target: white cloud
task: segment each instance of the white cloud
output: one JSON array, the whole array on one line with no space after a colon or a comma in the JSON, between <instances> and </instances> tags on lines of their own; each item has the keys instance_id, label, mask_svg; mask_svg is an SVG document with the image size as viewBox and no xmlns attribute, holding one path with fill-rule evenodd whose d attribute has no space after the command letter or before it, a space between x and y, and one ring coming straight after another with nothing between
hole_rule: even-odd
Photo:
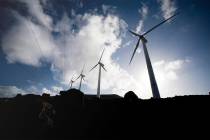
<instances>
[{"instance_id":1,"label":"white cloud","mask_svg":"<svg viewBox=\"0 0 210 140\"><path fill-rule=\"evenodd\" d=\"M136 51L139 55L140 54L142 50L139 48L138 47Z\"/></svg>"},{"instance_id":2,"label":"white cloud","mask_svg":"<svg viewBox=\"0 0 210 140\"><path fill-rule=\"evenodd\" d=\"M173 15L175 12L177 8L176 7L175 1L173 0L158 0L158 1L161 5L161 9L163 17L166 19Z\"/></svg>"},{"instance_id":3,"label":"white cloud","mask_svg":"<svg viewBox=\"0 0 210 140\"><path fill-rule=\"evenodd\" d=\"M22 94L26 94L26 91L23 90L18 88L15 86L0 86L0 98L5 98L6 97L11 98L9 97L14 97L18 94L21 93Z\"/></svg>"},{"instance_id":4,"label":"white cloud","mask_svg":"<svg viewBox=\"0 0 210 140\"><path fill-rule=\"evenodd\" d=\"M175 71L170 70L170 72L169 70L166 74L166 77L171 80L177 80L178 78L178 77Z\"/></svg>"},{"instance_id":5,"label":"white cloud","mask_svg":"<svg viewBox=\"0 0 210 140\"><path fill-rule=\"evenodd\" d=\"M25 3L26 3L28 7L30 13L33 18L37 18L36 19L39 23L40 24L44 26L48 29L51 30L52 28L52 19L48 15L44 13L44 11L40 2L42 1L45 4L47 4L46 0L18 0Z\"/></svg>"},{"instance_id":6,"label":"white cloud","mask_svg":"<svg viewBox=\"0 0 210 140\"><path fill-rule=\"evenodd\" d=\"M51 95L52 96L58 95L59 92L64 90L63 87L56 86L52 86L50 89L46 88L47 87L42 88L42 93L46 93Z\"/></svg>"},{"instance_id":7,"label":"white cloud","mask_svg":"<svg viewBox=\"0 0 210 140\"><path fill-rule=\"evenodd\" d=\"M6 55L8 61L15 64L16 62L34 66L42 66L42 63L47 63L51 64L51 69L54 74L54 77L63 84L68 85L69 81L73 74L79 74L84 63L86 64L86 80L84 83L91 89L96 89L97 81L97 72L87 73L92 66L96 63L103 48L106 47L106 49L102 61L109 72L102 72L102 83L101 88L104 90L109 90L117 92L118 89L124 89L125 91L132 90L139 94L140 88L136 85L137 81L125 70L120 67L112 58L112 56L121 46L123 34L127 26L126 22L121 19L117 16L112 14L101 15L94 13L86 13L82 15L77 14L71 19L66 15L64 15L63 19L59 21L53 26L51 24L51 18L42 11L40 4L34 7L32 6L33 2L26 2L29 7L33 7L31 10L31 14L35 16L41 25L33 22L17 14L17 18L19 23L10 30L7 35L4 36L2 43L3 50ZM62 89L53 87L51 89L43 88L42 92L49 92L53 94ZM77 23L78 28L76 31L72 32L73 27ZM59 35L54 37L51 31L56 31ZM118 92L118 94L122 95L126 92Z\"/></svg>"},{"instance_id":8,"label":"white cloud","mask_svg":"<svg viewBox=\"0 0 210 140\"><path fill-rule=\"evenodd\" d=\"M132 41L126 41L128 42L124 43L122 47L124 48L125 47L129 47L131 45Z\"/></svg>"},{"instance_id":9,"label":"white cloud","mask_svg":"<svg viewBox=\"0 0 210 140\"><path fill-rule=\"evenodd\" d=\"M161 71L162 71L164 75L160 75L163 77L164 77L169 80L177 80L179 77L177 73L178 71L182 69L184 65L187 65L185 64L192 62L187 58L183 59L180 59L168 62L164 61L166 60L161 60L154 63L154 68L155 66L158 70L159 68L159 72L156 73L161 73Z\"/></svg>"},{"instance_id":10,"label":"white cloud","mask_svg":"<svg viewBox=\"0 0 210 140\"><path fill-rule=\"evenodd\" d=\"M109 5L104 5L103 3L102 8L102 10L104 14L110 13L114 13L116 8L116 7Z\"/></svg>"},{"instance_id":11,"label":"white cloud","mask_svg":"<svg viewBox=\"0 0 210 140\"><path fill-rule=\"evenodd\" d=\"M161 60L156 62L155 61L154 66L160 66L164 64L166 62L163 60Z\"/></svg>"},{"instance_id":12,"label":"white cloud","mask_svg":"<svg viewBox=\"0 0 210 140\"><path fill-rule=\"evenodd\" d=\"M177 70L181 69L183 65L185 62L185 60L177 60L169 62L166 66L165 64L165 70L168 71L173 70Z\"/></svg>"},{"instance_id":13,"label":"white cloud","mask_svg":"<svg viewBox=\"0 0 210 140\"><path fill-rule=\"evenodd\" d=\"M25 90L29 93L32 94L41 95L42 94L37 85L33 83L34 84L32 84Z\"/></svg>"},{"instance_id":14,"label":"white cloud","mask_svg":"<svg viewBox=\"0 0 210 140\"><path fill-rule=\"evenodd\" d=\"M51 61L49 60L48 60L52 54L55 55L59 52L55 45L53 38L50 33L45 27L41 26L40 26L25 18L21 16L17 13L13 12L16 17L17 21L18 19L18 23L16 26L12 27L10 31L3 37L2 42L2 47L3 51L7 54L7 58L8 62L13 63L17 62L29 65L36 66L40 66L41 64L41 59L45 57L46 61Z\"/></svg>"},{"instance_id":15,"label":"white cloud","mask_svg":"<svg viewBox=\"0 0 210 140\"><path fill-rule=\"evenodd\" d=\"M136 32L139 33L141 33L144 25L144 22L148 14L148 7L144 4L142 4L142 7L137 11L140 13L141 19L140 19L138 24L136 28Z\"/></svg>"},{"instance_id":16,"label":"white cloud","mask_svg":"<svg viewBox=\"0 0 210 140\"><path fill-rule=\"evenodd\" d=\"M52 93L52 91L44 87L42 90L43 93L47 93L48 94Z\"/></svg>"},{"instance_id":17,"label":"white cloud","mask_svg":"<svg viewBox=\"0 0 210 140\"><path fill-rule=\"evenodd\" d=\"M63 88L58 86L54 86L53 85L52 90L58 93L59 91L63 90Z\"/></svg>"},{"instance_id":18,"label":"white cloud","mask_svg":"<svg viewBox=\"0 0 210 140\"><path fill-rule=\"evenodd\" d=\"M153 68L160 93L161 97L165 98L168 97L172 97L176 95L185 95L190 93L184 93L182 89L183 88L187 85L186 82L183 86L184 81L183 80L183 76L187 75L186 74L187 68L186 66L192 61L186 61L189 59L187 58L183 59L179 59L171 61L163 60L158 61L154 63L153 64ZM152 94L149 77L146 66L141 69L143 70L139 72L137 76L140 85L144 87L143 88L142 90L145 95L146 93L146 98L149 98ZM181 88L179 87L184 86Z\"/></svg>"}]
</instances>

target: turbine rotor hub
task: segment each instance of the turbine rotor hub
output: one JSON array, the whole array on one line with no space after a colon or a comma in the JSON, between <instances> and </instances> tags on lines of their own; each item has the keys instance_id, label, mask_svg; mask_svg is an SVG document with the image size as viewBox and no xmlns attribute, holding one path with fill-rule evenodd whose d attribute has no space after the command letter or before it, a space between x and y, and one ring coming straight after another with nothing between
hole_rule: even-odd
<instances>
[{"instance_id":1,"label":"turbine rotor hub","mask_svg":"<svg viewBox=\"0 0 210 140\"><path fill-rule=\"evenodd\" d=\"M147 43L148 42L146 38L145 37L141 35L140 38L144 43Z\"/></svg>"},{"instance_id":2,"label":"turbine rotor hub","mask_svg":"<svg viewBox=\"0 0 210 140\"><path fill-rule=\"evenodd\" d=\"M100 62L99 62L99 66L100 64L103 68L104 64Z\"/></svg>"}]
</instances>

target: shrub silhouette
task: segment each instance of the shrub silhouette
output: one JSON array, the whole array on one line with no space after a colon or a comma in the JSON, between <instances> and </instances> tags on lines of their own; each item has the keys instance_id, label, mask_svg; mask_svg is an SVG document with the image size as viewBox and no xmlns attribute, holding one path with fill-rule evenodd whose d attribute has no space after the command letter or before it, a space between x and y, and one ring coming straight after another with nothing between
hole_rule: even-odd
<instances>
[{"instance_id":1,"label":"shrub silhouette","mask_svg":"<svg viewBox=\"0 0 210 140\"><path fill-rule=\"evenodd\" d=\"M132 91L127 92L124 96L124 99L125 101L130 103L135 102L139 101L138 100L138 96Z\"/></svg>"}]
</instances>

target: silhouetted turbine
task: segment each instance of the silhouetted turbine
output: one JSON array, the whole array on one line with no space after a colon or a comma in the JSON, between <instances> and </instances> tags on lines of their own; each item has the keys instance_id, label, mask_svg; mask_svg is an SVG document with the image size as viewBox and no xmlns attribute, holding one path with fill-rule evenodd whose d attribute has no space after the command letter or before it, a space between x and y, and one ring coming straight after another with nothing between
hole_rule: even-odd
<instances>
[{"instance_id":1,"label":"silhouetted turbine","mask_svg":"<svg viewBox=\"0 0 210 140\"><path fill-rule=\"evenodd\" d=\"M79 79L80 77L79 91L81 88L82 82L84 79L85 75L83 73L85 65L84 65L82 70L80 74L76 80L75 81Z\"/></svg>"},{"instance_id":2,"label":"silhouetted turbine","mask_svg":"<svg viewBox=\"0 0 210 140\"><path fill-rule=\"evenodd\" d=\"M178 13L174 15L163 21L156 25L146 32L142 34L139 34L134 32L130 30L128 31L139 38L133 53L129 64L131 63L137 49L139 45L141 39L142 45L143 43L143 48L146 61L148 71L150 80L151 87L154 99L155 98L160 98L159 90L157 84L153 70L149 55L147 49L146 45L147 41L145 38L145 35L149 33L158 27L163 24L177 15L178 15Z\"/></svg>"},{"instance_id":3,"label":"silhouetted turbine","mask_svg":"<svg viewBox=\"0 0 210 140\"><path fill-rule=\"evenodd\" d=\"M105 49L104 49L98 62L90 71L91 71L99 65L99 71L98 80L97 93L97 97L100 98L100 89L101 75L101 68L102 68L106 71L108 71L104 68L104 64L102 63L101 62L102 57Z\"/></svg>"},{"instance_id":4,"label":"silhouetted turbine","mask_svg":"<svg viewBox=\"0 0 210 140\"><path fill-rule=\"evenodd\" d=\"M72 80L74 79L74 74L71 79L69 85L70 83L70 90L72 88L73 84L76 80Z\"/></svg>"}]
</instances>

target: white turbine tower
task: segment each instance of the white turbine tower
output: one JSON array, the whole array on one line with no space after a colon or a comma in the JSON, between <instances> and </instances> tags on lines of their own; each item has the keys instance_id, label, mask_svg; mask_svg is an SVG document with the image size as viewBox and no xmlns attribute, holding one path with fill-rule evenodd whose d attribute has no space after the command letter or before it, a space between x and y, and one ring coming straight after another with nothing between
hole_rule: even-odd
<instances>
[{"instance_id":1,"label":"white turbine tower","mask_svg":"<svg viewBox=\"0 0 210 140\"><path fill-rule=\"evenodd\" d=\"M80 74L76 80L75 81L79 79L80 77L79 91L81 88L82 82L84 79L85 75L83 73L85 65L84 65L82 70Z\"/></svg>"},{"instance_id":2,"label":"white turbine tower","mask_svg":"<svg viewBox=\"0 0 210 140\"><path fill-rule=\"evenodd\" d=\"M131 58L130 63L131 63L137 49L139 45L140 39L143 45L143 49L146 61L148 72L150 80L151 87L153 96L153 98L160 98L160 94L159 91L155 77L152 66L149 55L147 49L146 45L147 41L145 37L146 34L150 33L150 32L158 27L169 20L176 16L178 13L161 22L146 32L142 34L139 34L134 32L130 30L128 31L130 32L134 35L138 37L139 38L133 53Z\"/></svg>"},{"instance_id":3,"label":"white turbine tower","mask_svg":"<svg viewBox=\"0 0 210 140\"><path fill-rule=\"evenodd\" d=\"M97 97L100 98L100 89L101 75L101 68L102 68L106 71L108 71L104 68L104 64L102 63L101 62L102 57L105 49L104 49L98 62L90 71L91 71L99 65L99 71L98 80L97 93Z\"/></svg>"}]
</instances>

